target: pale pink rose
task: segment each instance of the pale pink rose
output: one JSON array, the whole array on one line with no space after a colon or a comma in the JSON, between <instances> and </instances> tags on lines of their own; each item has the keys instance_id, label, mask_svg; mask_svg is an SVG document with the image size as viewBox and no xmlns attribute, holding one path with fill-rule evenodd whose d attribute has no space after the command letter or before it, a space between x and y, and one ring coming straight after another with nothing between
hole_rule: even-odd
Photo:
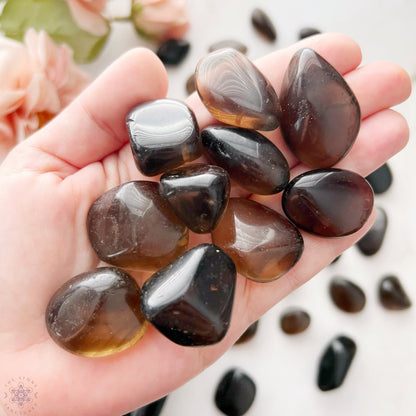
<instances>
[{"instance_id":1,"label":"pale pink rose","mask_svg":"<svg viewBox=\"0 0 416 416\"><path fill-rule=\"evenodd\" d=\"M133 22L138 30L145 35L159 40L176 39L182 38L189 26L189 20L187 10L187 0L134 0L132 8L133 14Z\"/></svg>"},{"instance_id":2,"label":"pale pink rose","mask_svg":"<svg viewBox=\"0 0 416 416\"><path fill-rule=\"evenodd\" d=\"M102 14L105 9L108 0L66 0L75 21L80 28L96 36L104 36L108 31L108 24Z\"/></svg>"},{"instance_id":3,"label":"pale pink rose","mask_svg":"<svg viewBox=\"0 0 416 416\"><path fill-rule=\"evenodd\" d=\"M75 64L72 57L72 51L67 45L56 45L45 32L38 33L30 28L26 33L23 43L0 36L0 153L3 153L41 127L66 106L84 89L89 82L88 78Z\"/></svg>"}]
</instances>

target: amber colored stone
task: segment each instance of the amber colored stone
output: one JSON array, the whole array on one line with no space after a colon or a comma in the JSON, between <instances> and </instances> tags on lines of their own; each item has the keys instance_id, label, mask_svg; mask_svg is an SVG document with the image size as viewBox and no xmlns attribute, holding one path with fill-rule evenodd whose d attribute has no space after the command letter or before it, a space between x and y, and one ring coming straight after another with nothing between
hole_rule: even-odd
<instances>
[{"instance_id":1,"label":"amber colored stone","mask_svg":"<svg viewBox=\"0 0 416 416\"><path fill-rule=\"evenodd\" d=\"M212 234L213 243L222 248L235 262L238 272L248 278L258 282L266 282L274 280L281 276L291 268L299 259L303 250L303 239L294 225L284 217L275 211L259 203L242 198L230 198L227 208L221 221Z\"/></svg>"},{"instance_id":2,"label":"amber colored stone","mask_svg":"<svg viewBox=\"0 0 416 416\"><path fill-rule=\"evenodd\" d=\"M97 199L90 208L87 219L87 228L90 241L93 248L100 259L114 265L131 269L148 270L155 270L166 265L186 250L188 242L188 231L184 224L176 217L159 193L157 182L136 181L123 184L110 190Z\"/></svg>"},{"instance_id":3,"label":"amber colored stone","mask_svg":"<svg viewBox=\"0 0 416 416\"><path fill-rule=\"evenodd\" d=\"M287 184L289 180L289 167L285 158L278 148L269 140L257 131L233 127L216 127L212 126L203 130L201 134L201 139L204 151L213 162L227 170L232 180L250 192L257 194L272 194L280 192Z\"/></svg>"},{"instance_id":4,"label":"amber colored stone","mask_svg":"<svg viewBox=\"0 0 416 416\"><path fill-rule=\"evenodd\" d=\"M209 47L209 52L213 52L220 49L228 48L232 48L236 50L245 55L246 54L248 49L247 46L239 41L232 39L224 39L226 40L219 41L213 44Z\"/></svg>"},{"instance_id":5,"label":"amber colored stone","mask_svg":"<svg viewBox=\"0 0 416 416\"><path fill-rule=\"evenodd\" d=\"M165 403L167 396L165 396L160 399L153 402L143 407L137 409L123 416L158 416L160 415Z\"/></svg>"},{"instance_id":6,"label":"amber colored stone","mask_svg":"<svg viewBox=\"0 0 416 416\"><path fill-rule=\"evenodd\" d=\"M324 168L332 166L344 157L351 147L355 140L359 130L361 118L359 104L352 91L343 78L330 64L314 51L310 49L302 49L295 54L290 62L282 83L280 98L282 112L281 123L282 134L289 148L300 161L312 168Z\"/></svg>"},{"instance_id":7,"label":"amber colored stone","mask_svg":"<svg viewBox=\"0 0 416 416\"><path fill-rule=\"evenodd\" d=\"M364 225L372 211L373 203L373 192L366 180L356 173L339 169L323 169L307 172L298 176L291 181L283 193L282 206L288 218L301 228L311 233L324 237L339 237L354 233Z\"/></svg>"},{"instance_id":8,"label":"amber colored stone","mask_svg":"<svg viewBox=\"0 0 416 416\"><path fill-rule=\"evenodd\" d=\"M159 99L144 103L134 108L127 116L127 126L134 159L138 168L144 175L151 176L159 174L200 157L201 149L199 137L199 130L194 113L185 103L170 99Z\"/></svg>"},{"instance_id":9,"label":"amber colored stone","mask_svg":"<svg viewBox=\"0 0 416 416\"><path fill-rule=\"evenodd\" d=\"M316 35L321 33L321 31L315 28L311 27L304 27L306 28L302 28L299 32L298 37L300 40L308 37Z\"/></svg>"},{"instance_id":10,"label":"amber colored stone","mask_svg":"<svg viewBox=\"0 0 416 416\"><path fill-rule=\"evenodd\" d=\"M256 30L260 33L267 39L273 43L277 38L276 29L272 21L266 12L261 9L257 8L252 11L251 17L251 21Z\"/></svg>"},{"instance_id":11,"label":"amber colored stone","mask_svg":"<svg viewBox=\"0 0 416 416\"><path fill-rule=\"evenodd\" d=\"M189 95L196 91L195 74L196 73L192 73L188 78L186 82L185 88L187 93Z\"/></svg>"},{"instance_id":12,"label":"amber colored stone","mask_svg":"<svg viewBox=\"0 0 416 416\"><path fill-rule=\"evenodd\" d=\"M218 166L199 164L192 164L169 171L163 175L160 180L160 192L163 197L169 204L175 213L187 226L191 230L196 233L209 233L216 227L223 214L229 199L230 189L230 180L226 171Z\"/></svg>"},{"instance_id":13,"label":"amber colored stone","mask_svg":"<svg viewBox=\"0 0 416 416\"><path fill-rule=\"evenodd\" d=\"M305 311L301 309L289 309L283 313L280 319L280 324L281 328L286 334L293 335L298 334L304 331L309 327L311 320L310 315Z\"/></svg>"},{"instance_id":14,"label":"amber colored stone","mask_svg":"<svg viewBox=\"0 0 416 416\"><path fill-rule=\"evenodd\" d=\"M235 343L235 345L245 343L251 340L255 335L257 331L258 327L258 321L255 321L254 323L249 326L246 330L238 339Z\"/></svg>"},{"instance_id":15,"label":"amber colored stone","mask_svg":"<svg viewBox=\"0 0 416 416\"><path fill-rule=\"evenodd\" d=\"M235 265L226 253L211 244L202 244L188 251L166 267L157 272L144 283L142 290L141 306L143 314L160 332L172 341L182 346L199 346L215 344L223 339L229 327L234 297L236 278Z\"/></svg>"},{"instance_id":16,"label":"amber colored stone","mask_svg":"<svg viewBox=\"0 0 416 416\"><path fill-rule=\"evenodd\" d=\"M393 179L392 173L389 165L386 163L366 177L366 179L372 187L375 194L381 194L387 191L391 186Z\"/></svg>"},{"instance_id":17,"label":"amber colored stone","mask_svg":"<svg viewBox=\"0 0 416 416\"><path fill-rule=\"evenodd\" d=\"M169 39L161 44L156 53L159 58L164 64L169 65L176 65L180 63L184 60L188 53L190 48L190 44L188 41L181 39Z\"/></svg>"},{"instance_id":18,"label":"amber colored stone","mask_svg":"<svg viewBox=\"0 0 416 416\"><path fill-rule=\"evenodd\" d=\"M379 284L379 298L381 303L386 309L393 310L403 310L407 309L411 307L412 303L404 289L399 279L395 276L387 276L382 279Z\"/></svg>"},{"instance_id":19,"label":"amber colored stone","mask_svg":"<svg viewBox=\"0 0 416 416\"><path fill-rule=\"evenodd\" d=\"M352 362L356 352L356 344L351 338L344 336L339 336L332 340L329 344L320 360L318 376L318 387L323 391L328 391L340 387L344 381Z\"/></svg>"},{"instance_id":20,"label":"amber colored stone","mask_svg":"<svg viewBox=\"0 0 416 416\"><path fill-rule=\"evenodd\" d=\"M387 227L387 214L382 208L378 207L376 209L376 218L374 223L370 229L356 244L360 251L365 255L369 256L373 255L377 253L381 247L384 240L385 235Z\"/></svg>"},{"instance_id":21,"label":"amber colored stone","mask_svg":"<svg viewBox=\"0 0 416 416\"><path fill-rule=\"evenodd\" d=\"M274 130L279 126L280 107L278 98L271 84L249 60L244 55L232 48L226 48L210 53L199 61L196 70L196 84L198 93L204 105L217 120L227 124L239 127L258 130Z\"/></svg>"},{"instance_id":22,"label":"amber colored stone","mask_svg":"<svg viewBox=\"0 0 416 416\"><path fill-rule=\"evenodd\" d=\"M365 305L366 301L366 297L364 292L359 286L348 280L343 278L338 277L333 279L330 284L330 292L331 298L337 307L346 312L351 313L356 313L362 311Z\"/></svg>"},{"instance_id":23,"label":"amber colored stone","mask_svg":"<svg viewBox=\"0 0 416 416\"><path fill-rule=\"evenodd\" d=\"M84 356L97 357L109 355L124 350L138 341L143 335L147 327L147 323L140 309L140 300L141 292L134 279L124 271L113 267L102 267L79 275L66 282L52 297L48 304L46 312L46 326L51 337L61 347L73 353Z\"/></svg>"}]
</instances>

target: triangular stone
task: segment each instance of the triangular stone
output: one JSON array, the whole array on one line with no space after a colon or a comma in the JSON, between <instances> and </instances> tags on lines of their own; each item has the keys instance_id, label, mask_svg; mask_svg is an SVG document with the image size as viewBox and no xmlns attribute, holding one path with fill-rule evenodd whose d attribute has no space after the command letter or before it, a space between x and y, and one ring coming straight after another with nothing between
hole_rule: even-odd
<instances>
[{"instance_id":1,"label":"triangular stone","mask_svg":"<svg viewBox=\"0 0 416 416\"><path fill-rule=\"evenodd\" d=\"M388 276L383 278L380 282L379 287L379 298L381 303L386 309L393 310L403 310L407 309L411 307L412 303L402 285L399 279L395 276Z\"/></svg>"}]
</instances>

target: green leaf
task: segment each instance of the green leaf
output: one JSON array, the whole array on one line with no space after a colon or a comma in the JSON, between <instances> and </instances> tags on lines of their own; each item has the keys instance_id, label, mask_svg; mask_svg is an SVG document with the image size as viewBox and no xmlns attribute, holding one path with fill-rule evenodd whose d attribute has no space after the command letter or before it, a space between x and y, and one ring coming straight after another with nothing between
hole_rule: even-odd
<instances>
[{"instance_id":1,"label":"green leaf","mask_svg":"<svg viewBox=\"0 0 416 416\"><path fill-rule=\"evenodd\" d=\"M44 30L57 43L66 43L73 49L75 60L79 63L84 63L93 60L98 54L104 45L110 31L110 27L108 24L108 32L102 36L96 36L78 27L73 18L67 3L63 0L7 0L0 18L0 30L8 37L19 40L22 40L27 29L32 28L39 30Z\"/></svg>"}]
</instances>

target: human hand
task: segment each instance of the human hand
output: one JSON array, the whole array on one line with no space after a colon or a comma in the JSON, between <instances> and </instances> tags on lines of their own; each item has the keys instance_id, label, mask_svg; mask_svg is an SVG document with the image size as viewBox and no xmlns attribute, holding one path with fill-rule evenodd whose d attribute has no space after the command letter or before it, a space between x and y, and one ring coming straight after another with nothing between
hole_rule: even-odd
<instances>
[{"instance_id":1,"label":"human hand","mask_svg":"<svg viewBox=\"0 0 416 416\"><path fill-rule=\"evenodd\" d=\"M260 284L238 276L231 326L225 339L220 344L201 348L182 347L171 342L151 327L136 345L116 355L93 359L73 355L58 347L49 336L45 324L45 308L53 293L65 282L77 274L97 267L100 263L89 243L85 225L88 210L93 201L110 188L131 180L145 179L136 169L128 143L124 117L132 107L142 102L164 97L167 90L167 78L163 67L150 51L139 49L126 54L106 70L78 99L46 126L13 150L0 167L0 283L0 401L7 415L14 406L4 395L8 381L24 377L23 384L31 383L34 415L47 415L117 416L154 400L183 384L217 359L231 346L248 325L296 288L308 280L364 234L374 219L374 214L361 230L350 236L330 240L303 233L305 246L303 254L297 265L281 278L268 284ZM374 63L357 69L361 59L359 47L350 39L342 35L322 35L310 38L260 59L256 64L273 85L278 93L284 72L293 53L302 47L310 47L327 59L346 79L359 101L363 119L358 137L351 151L336 167L353 170L365 177L406 145L409 127L403 117L389 108L405 100L410 92L410 79L402 69L391 63ZM266 134L284 153L290 165L292 178L305 170L288 151L278 129ZM187 101L196 114L201 129L214 121L195 94ZM255 200L281 212L280 194L272 196L253 196ZM207 241L208 237L192 235L189 247ZM141 285L148 274L138 272L135 276Z\"/></svg>"}]
</instances>

